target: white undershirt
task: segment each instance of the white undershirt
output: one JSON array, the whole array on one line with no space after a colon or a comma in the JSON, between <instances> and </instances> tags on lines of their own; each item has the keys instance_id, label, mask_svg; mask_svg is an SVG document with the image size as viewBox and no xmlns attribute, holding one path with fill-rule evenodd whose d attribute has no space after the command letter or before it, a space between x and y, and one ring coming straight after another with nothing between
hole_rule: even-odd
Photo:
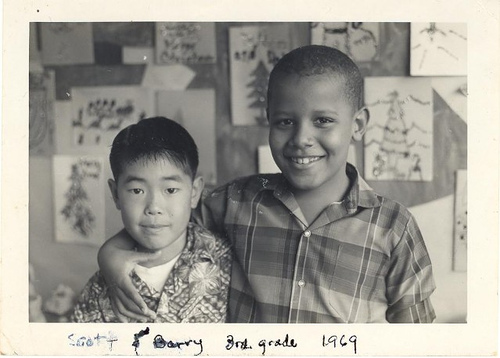
<instances>
[{"instance_id":1,"label":"white undershirt","mask_svg":"<svg viewBox=\"0 0 500 358\"><path fill-rule=\"evenodd\" d=\"M135 271L138 276L150 287L154 288L156 291L160 292L162 291L166 281L175 264L180 256L180 254L171 260L164 264L159 265L148 268L140 265L135 265Z\"/></svg>"}]
</instances>

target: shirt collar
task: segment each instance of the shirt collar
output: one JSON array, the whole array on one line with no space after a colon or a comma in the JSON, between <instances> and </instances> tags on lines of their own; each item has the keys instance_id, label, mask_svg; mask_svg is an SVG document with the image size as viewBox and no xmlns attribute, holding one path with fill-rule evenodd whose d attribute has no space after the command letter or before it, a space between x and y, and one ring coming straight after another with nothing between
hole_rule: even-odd
<instances>
[{"instance_id":1,"label":"shirt collar","mask_svg":"<svg viewBox=\"0 0 500 358\"><path fill-rule=\"evenodd\" d=\"M360 207L369 208L377 207L381 205L381 201L380 198L359 174L357 170L354 166L347 162L346 171L347 175L349 179L350 184L350 188L347 194L344 199L344 202L348 211L349 212L356 211L358 206Z\"/></svg>"},{"instance_id":2,"label":"shirt collar","mask_svg":"<svg viewBox=\"0 0 500 358\"><path fill-rule=\"evenodd\" d=\"M371 208L380 206L381 202L380 198L360 175L355 167L351 164L347 162L346 171L350 183L348 191L344 198L343 203L349 214L356 211L358 207ZM288 187L288 183L283 175L279 174L280 175L273 175L272 180L269 178L266 179L266 185L262 186L262 190L271 190L274 192L274 196L282 200L286 200L290 194Z\"/></svg>"}]
</instances>

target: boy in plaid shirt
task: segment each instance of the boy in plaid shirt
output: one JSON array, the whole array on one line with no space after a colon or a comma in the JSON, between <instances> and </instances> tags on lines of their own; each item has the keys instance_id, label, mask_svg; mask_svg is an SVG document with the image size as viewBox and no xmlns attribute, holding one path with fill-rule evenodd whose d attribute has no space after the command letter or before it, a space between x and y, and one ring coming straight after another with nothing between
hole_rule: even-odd
<instances>
[{"instance_id":1,"label":"boy in plaid shirt","mask_svg":"<svg viewBox=\"0 0 500 358\"><path fill-rule=\"evenodd\" d=\"M217 189L203 200L201 217L205 226L229 238L235 253L231 285L229 307L231 322L301 323L323 322L356 323L380 322L429 323L436 318L429 298L435 288L430 258L414 217L402 205L376 194L361 177L354 166L346 162L350 141L361 141L370 115L361 103L363 81L358 68L345 54L333 48L312 45L293 50L280 60L270 74L267 115L270 127L269 141L273 157L283 174L257 175L235 180ZM120 238L114 238L102 247L100 254L108 262L131 261L139 256L118 249ZM125 302L124 314L142 316L136 306L144 307L127 282L118 290L117 301ZM101 265L109 278L126 276L126 264L120 266Z\"/></svg>"}]
</instances>

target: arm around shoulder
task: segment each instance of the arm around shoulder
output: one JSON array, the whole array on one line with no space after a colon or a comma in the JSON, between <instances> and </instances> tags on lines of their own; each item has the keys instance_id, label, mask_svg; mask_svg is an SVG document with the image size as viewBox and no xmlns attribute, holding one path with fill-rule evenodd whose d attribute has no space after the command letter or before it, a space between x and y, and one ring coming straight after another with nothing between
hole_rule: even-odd
<instances>
[{"instance_id":1,"label":"arm around shoulder","mask_svg":"<svg viewBox=\"0 0 500 358\"><path fill-rule=\"evenodd\" d=\"M127 276L130 271L130 266L126 264L130 259L126 254L133 251L134 243L128 235L126 231L123 229L104 243L99 250L98 255L98 264L103 276L108 283L115 281L117 277L114 275L119 275L124 272Z\"/></svg>"},{"instance_id":2,"label":"arm around shoulder","mask_svg":"<svg viewBox=\"0 0 500 358\"><path fill-rule=\"evenodd\" d=\"M138 252L134 250L134 243L125 230L122 230L106 242L100 249L98 255L98 262L102 276L110 289L109 294L115 310L115 313L135 319L144 319L148 316L153 317L155 315L147 306L130 279L130 275L136 264L156 259L160 253L159 251L154 253Z\"/></svg>"}]
</instances>

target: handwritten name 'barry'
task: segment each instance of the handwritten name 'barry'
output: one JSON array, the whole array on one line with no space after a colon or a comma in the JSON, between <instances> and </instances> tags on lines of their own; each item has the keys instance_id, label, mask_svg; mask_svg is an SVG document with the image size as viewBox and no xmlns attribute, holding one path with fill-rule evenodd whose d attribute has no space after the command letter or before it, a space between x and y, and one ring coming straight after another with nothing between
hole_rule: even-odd
<instances>
[{"instance_id":1,"label":"handwritten name 'barry'","mask_svg":"<svg viewBox=\"0 0 500 358\"><path fill-rule=\"evenodd\" d=\"M196 356L200 355L203 351L203 343L202 339L192 339L181 341L176 341L165 339L159 334L154 337L153 344L155 349L163 349L167 348L172 349L177 349L181 350L185 347L193 346L197 346L199 348L199 352L193 355Z\"/></svg>"}]
</instances>

